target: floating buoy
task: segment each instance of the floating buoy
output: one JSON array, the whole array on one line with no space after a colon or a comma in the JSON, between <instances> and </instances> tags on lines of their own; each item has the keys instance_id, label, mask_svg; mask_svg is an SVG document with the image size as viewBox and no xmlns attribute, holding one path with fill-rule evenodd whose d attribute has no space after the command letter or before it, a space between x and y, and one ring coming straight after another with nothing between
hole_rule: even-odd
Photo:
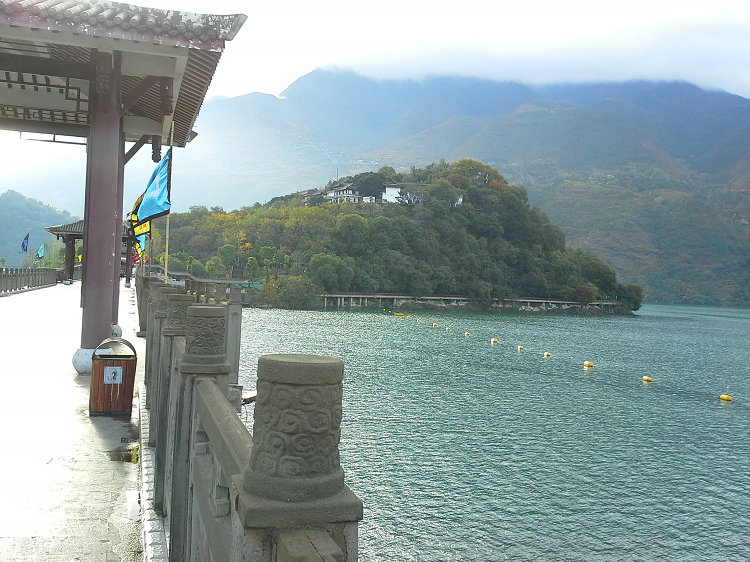
<instances>
[{"instance_id":1,"label":"floating buoy","mask_svg":"<svg viewBox=\"0 0 750 562\"><path fill-rule=\"evenodd\" d=\"M465 334L465 336L470 336L470 332L466 331Z\"/></svg>"},{"instance_id":2,"label":"floating buoy","mask_svg":"<svg viewBox=\"0 0 750 562\"><path fill-rule=\"evenodd\" d=\"M652 378L649 376L643 376L642 379L645 382L652 382Z\"/></svg>"},{"instance_id":3,"label":"floating buoy","mask_svg":"<svg viewBox=\"0 0 750 562\"><path fill-rule=\"evenodd\" d=\"M411 315L407 315L406 317L407 319L411 319L412 318Z\"/></svg>"},{"instance_id":4,"label":"floating buoy","mask_svg":"<svg viewBox=\"0 0 750 562\"><path fill-rule=\"evenodd\" d=\"M583 362L583 366L587 368L590 368L594 366L592 361L591 361L588 360Z\"/></svg>"},{"instance_id":5,"label":"floating buoy","mask_svg":"<svg viewBox=\"0 0 750 562\"><path fill-rule=\"evenodd\" d=\"M493 337L490 341L492 345L493 345L497 344L499 340L498 339Z\"/></svg>"},{"instance_id":6,"label":"floating buoy","mask_svg":"<svg viewBox=\"0 0 750 562\"><path fill-rule=\"evenodd\" d=\"M722 400L725 401L732 401L732 399L731 395L726 394L722 394L718 397Z\"/></svg>"},{"instance_id":7,"label":"floating buoy","mask_svg":"<svg viewBox=\"0 0 750 562\"><path fill-rule=\"evenodd\" d=\"M451 328L450 327L446 327L445 330L447 332L451 331Z\"/></svg>"},{"instance_id":8,"label":"floating buoy","mask_svg":"<svg viewBox=\"0 0 750 562\"><path fill-rule=\"evenodd\" d=\"M420 321L421 323L421 319L420 319L415 320L419 323Z\"/></svg>"},{"instance_id":9,"label":"floating buoy","mask_svg":"<svg viewBox=\"0 0 750 562\"><path fill-rule=\"evenodd\" d=\"M551 353L549 352L544 352L544 357L550 357L551 355Z\"/></svg>"},{"instance_id":10,"label":"floating buoy","mask_svg":"<svg viewBox=\"0 0 750 562\"><path fill-rule=\"evenodd\" d=\"M518 351L522 351L524 348L524 346L522 345L518 345L517 348Z\"/></svg>"},{"instance_id":11,"label":"floating buoy","mask_svg":"<svg viewBox=\"0 0 750 562\"><path fill-rule=\"evenodd\" d=\"M393 314L395 315L393 316L404 316L404 313L397 312Z\"/></svg>"},{"instance_id":12,"label":"floating buoy","mask_svg":"<svg viewBox=\"0 0 750 562\"><path fill-rule=\"evenodd\" d=\"M433 323L433 327L435 328L439 326L438 325L437 323Z\"/></svg>"}]
</instances>

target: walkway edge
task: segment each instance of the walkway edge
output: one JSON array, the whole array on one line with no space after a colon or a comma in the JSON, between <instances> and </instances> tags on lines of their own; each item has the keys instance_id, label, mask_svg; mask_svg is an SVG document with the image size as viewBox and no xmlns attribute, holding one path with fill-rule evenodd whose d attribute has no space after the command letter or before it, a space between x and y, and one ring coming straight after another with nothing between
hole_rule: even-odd
<instances>
[{"instance_id":1,"label":"walkway edge","mask_svg":"<svg viewBox=\"0 0 750 562\"><path fill-rule=\"evenodd\" d=\"M141 382L138 392L140 423L140 438L141 508L143 555L144 562L168 562L168 546L165 526L163 517L154 509L154 484L156 455L155 448L148 445L150 440L150 420L149 413L145 406L146 402L146 386Z\"/></svg>"}]
</instances>

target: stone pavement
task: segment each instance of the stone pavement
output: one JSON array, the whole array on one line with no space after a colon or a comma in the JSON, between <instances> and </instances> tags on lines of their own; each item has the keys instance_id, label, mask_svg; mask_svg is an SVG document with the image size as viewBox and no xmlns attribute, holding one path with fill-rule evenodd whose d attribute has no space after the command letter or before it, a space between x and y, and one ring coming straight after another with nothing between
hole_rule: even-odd
<instances>
[{"instance_id":1,"label":"stone pavement","mask_svg":"<svg viewBox=\"0 0 750 562\"><path fill-rule=\"evenodd\" d=\"M138 400L136 396L130 420L104 415L88 417L90 375L77 375L70 359L81 344L80 282L69 286L59 285L0 298L0 416L4 429L0 467L0 561L59 562L80 561L105 562L142 560L138 464L132 464L130 449L139 442ZM121 284L119 319L124 338L135 346L138 354L136 393L143 374L144 339L135 337L138 322L134 288L125 288Z\"/></svg>"}]
</instances>

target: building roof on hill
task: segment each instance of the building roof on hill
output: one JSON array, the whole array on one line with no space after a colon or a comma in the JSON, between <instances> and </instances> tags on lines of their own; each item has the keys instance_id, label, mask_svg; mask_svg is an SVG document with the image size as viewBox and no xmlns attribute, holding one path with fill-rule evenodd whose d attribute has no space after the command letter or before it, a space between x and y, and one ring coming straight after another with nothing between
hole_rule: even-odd
<instances>
[{"instance_id":1,"label":"building roof on hill","mask_svg":"<svg viewBox=\"0 0 750 562\"><path fill-rule=\"evenodd\" d=\"M98 0L0 0L0 86L4 90L0 108L0 129L87 137L90 122L89 91L93 50L121 53L121 88L123 104L123 130L128 141L137 141L145 135L159 135L167 142L174 121L173 145L183 146L195 136L192 129L226 42L234 37L247 18L243 15L209 15L158 9Z\"/></svg>"}]
</instances>

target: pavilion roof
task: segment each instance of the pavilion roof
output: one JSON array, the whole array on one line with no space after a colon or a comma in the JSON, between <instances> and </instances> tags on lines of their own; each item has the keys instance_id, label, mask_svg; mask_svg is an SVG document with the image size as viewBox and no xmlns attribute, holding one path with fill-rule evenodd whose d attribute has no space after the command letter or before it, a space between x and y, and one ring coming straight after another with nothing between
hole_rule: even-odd
<instances>
[{"instance_id":1,"label":"pavilion roof","mask_svg":"<svg viewBox=\"0 0 750 562\"><path fill-rule=\"evenodd\" d=\"M52 226L45 227L45 230L59 238L65 236L72 237L76 239L84 239L84 220L81 219L76 221ZM123 222L122 238L125 240L129 237L129 229L127 221Z\"/></svg>"},{"instance_id":2,"label":"pavilion roof","mask_svg":"<svg viewBox=\"0 0 750 562\"><path fill-rule=\"evenodd\" d=\"M226 42L232 39L246 20L246 15L215 15L163 10L122 3L96 0L0 0L0 129L85 137L88 133L90 120L89 95L92 53L97 50L121 53L121 97L123 101L123 130L127 141L135 141L146 135L161 135L163 142L167 142L174 121L174 146L183 146L195 136L192 129ZM163 77L173 80L171 90L165 97ZM171 97L173 111L165 111L164 104Z\"/></svg>"}]
</instances>

